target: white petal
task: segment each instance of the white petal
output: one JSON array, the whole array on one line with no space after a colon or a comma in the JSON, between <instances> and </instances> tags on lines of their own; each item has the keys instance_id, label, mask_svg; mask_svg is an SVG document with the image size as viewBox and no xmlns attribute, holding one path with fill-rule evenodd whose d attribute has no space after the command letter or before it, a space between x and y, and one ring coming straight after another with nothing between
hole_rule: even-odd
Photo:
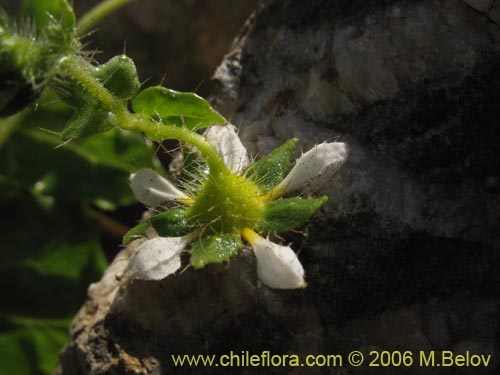
<instances>
[{"instance_id":1,"label":"white petal","mask_svg":"<svg viewBox=\"0 0 500 375\"><path fill-rule=\"evenodd\" d=\"M264 238L260 238L253 243L254 252L257 259L257 273L260 280L266 285L272 288L279 289L289 289L302 288L306 286L304 279L304 270L294 251L290 247L280 246Z\"/></svg>"},{"instance_id":2,"label":"white petal","mask_svg":"<svg viewBox=\"0 0 500 375\"><path fill-rule=\"evenodd\" d=\"M146 241L140 245L130 259L127 267L124 272L124 277L128 279L156 280L160 280L177 271L181 266L180 254L187 245L189 241L184 237L157 237Z\"/></svg>"},{"instance_id":3,"label":"white petal","mask_svg":"<svg viewBox=\"0 0 500 375\"><path fill-rule=\"evenodd\" d=\"M152 207L157 206L167 201L185 199L189 198L185 194L178 189L168 180L157 173L149 169L141 169L134 174L132 174L130 178L132 190L137 200L146 205Z\"/></svg>"},{"instance_id":4,"label":"white petal","mask_svg":"<svg viewBox=\"0 0 500 375\"><path fill-rule=\"evenodd\" d=\"M228 124L229 125L215 126L210 127L205 134L207 140L216 150L218 154L222 157L225 164L232 172L237 173L241 171L248 166L249 162L247 151L241 142L236 132L236 128L232 125Z\"/></svg>"},{"instance_id":5,"label":"white petal","mask_svg":"<svg viewBox=\"0 0 500 375\"><path fill-rule=\"evenodd\" d=\"M348 150L346 143L338 142L332 143L323 143L315 146L299 158L294 166L285 179L281 182L277 188L287 193L303 188L310 187L315 190L321 188L325 183L329 181L339 168L343 165L347 158Z\"/></svg>"}]
</instances>

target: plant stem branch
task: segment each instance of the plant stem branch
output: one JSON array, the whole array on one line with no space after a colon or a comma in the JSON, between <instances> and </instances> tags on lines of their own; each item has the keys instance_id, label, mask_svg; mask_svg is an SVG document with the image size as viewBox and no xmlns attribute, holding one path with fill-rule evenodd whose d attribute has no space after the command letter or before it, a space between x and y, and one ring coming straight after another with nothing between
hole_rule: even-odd
<instances>
[{"instance_id":1,"label":"plant stem branch","mask_svg":"<svg viewBox=\"0 0 500 375\"><path fill-rule=\"evenodd\" d=\"M114 97L112 93L98 80L91 74L88 67L90 64L83 59L76 57L66 57L61 63L61 67L69 76L77 81L95 98L101 102L109 111L115 115L118 121L118 125L121 129L139 131L144 133L153 140L160 142L167 139L174 139L182 141L195 146L205 158L209 167L211 172L215 173L228 172L227 168L213 147L207 142L205 138L195 132L183 127L179 127L171 125L167 125L152 121L149 117L141 114L132 114L128 110L125 102Z\"/></svg>"}]
</instances>

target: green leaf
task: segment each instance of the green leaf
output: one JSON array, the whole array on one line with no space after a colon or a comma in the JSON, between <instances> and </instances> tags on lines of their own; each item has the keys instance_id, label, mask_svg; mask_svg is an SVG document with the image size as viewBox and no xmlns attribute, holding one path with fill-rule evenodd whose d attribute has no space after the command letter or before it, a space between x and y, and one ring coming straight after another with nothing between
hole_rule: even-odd
<instances>
[{"instance_id":1,"label":"green leaf","mask_svg":"<svg viewBox=\"0 0 500 375\"><path fill-rule=\"evenodd\" d=\"M221 115L214 110L206 100L193 93L179 92L159 86L146 89L137 96L133 102L133 108L136 113L145 114L160 121L166 125L185 126L192 130L196 130L210 126L223 124L227 122Z\"/></svg>"},{"instance_id":2,"label":"green leaf","mask_svg":"<svg viewBox=\"0 0 500 375\"><path fill-rule=\"evenodd\" d=\"M138 133L130 131L123 131L116 128L96 137L89 137L78 142L76 149L93 156L95 161L109 166L127 173L127 174L135 172L139 169L144 168L148 168L163 172L163 168L155 155L155 147L146 145L142 137ZM125 187L130 190L128 186Z\"/></svg>"},{"instance_id":3,"label":"green leaf","mask_svg":"<svg viewBox=\"0 0 500 375\"><path fill-rule=\"evenodd\" d=\"M98 280L107 264L96 234L89 233L89 224L82 225L82 230L92 239L80 239L75 243L65 237L70 234L68 228L60 225L61 234L58 239L50 241L50 238L41 238L30 222L26 224L30 238L17 242L30 247L25 248L18 254L12 254L2 253L3 263L0 267L1 272L0 281L4 290L3 295L9 303L4 303L0 310L0 314L38 314L45 316L69 316L77 310L85 297L88 284ZM45 227L39 228L53 238L57 235L57 230ZM13 248L15 236L6 236L8 248Z\"/></svg>"},{"instance_id":4,"label":"green leaf","mask_svg":"<svg viewBox=\"0 0 500 375\"><path fill-rule=\"evenodd\" d=\"M257 230L263 232L268 233L272 232L276 233L289 231L300 226L319 210L320 207L329 199L325 196L324 197L313 199L304 199L297 197L276 200L268 203L265 209L264 219L261 223L257 225Z\"/></svg>"},{"instance_id":5,"label":"green leaf","mask_svg":"<svg viewBox=\"0 0 500 375\"><path fill-rule=\"evenodd\" d=\"M0 226L2 230L2 245L0 249L0 280L4 301L0 307L0 359L0 373L21 375L44 374L53 373L61 349L67 341L69 322L84 301L89 284L98 280L107 265L99 240L100 236L97 223L85 215L84 208L96 198L105 198L118 202L126 199L133 202L133 196L128 190L127 181L129 173L101 161L100 153L91 154L81 147L53 148L60 143L59 137L32 128L47 125L57 127L62 125L57 111L48 114L44 106L35 116L28 116L19 127L11 128L0 151L0 208L4 214L0 218Z\"/></svg>"},{"instance_id":6,"label":"green leaf","mask_svg":"<svg viewBox=\"0 0 500 375\"><path fill-rule=\"evenodd\" d=\"M42 374L53 374L60 351L68 339L68 330L71 318L77 311L85 297L89 283L97 281L107 265L101 249L96 241L89 240L76 244L64 241L51 241L38 250L36 246L36 232L26 219L19 236L30 237L25 241L11 241L3 236L4 245L9 249L9 253L3 254L8 260L2 263L0 270L0 282L5 300L0 309L0 325L2 329L0 336L0 373L21 375ZM44 229L47 239L62 235L66 228L47 228L45 222L36 223ZM26 244L30 247L23 248L24 258L12 262L13 249ZM12 226L6 229L12 232L20 229Z\"/></svg>"},{"instance_id":7,"label":"green leaf","mask_svg":"<svg viewBox=\"0 0 500 375\"><path fill-rule=\"evenodd\" d=\"M214 235L208 235L201 238L192 244L190 264L195 268L199 269L210 263L221 263L227 260L238 252L243 247L243 243L239 234L218 234Z\"/></svg>"},{"instance_id":8,"label":"green leaf","mask_svg":"<svg viewBox=\"0 0 500 375\"><path fill-rule=\"evenodd\" d=\"M91 263L93 268L97 268L100 272L106 268L107 263L100 249L99 245L91 241L84 243L73 244L70 249L67 244L56 241L51 241L37 252L37 254L31 258L25 260L21 263L23 267L29 268L35 271L39 276L56 277L64 278L68 280L78 281L87 270L87 266ZM68 263L72 263L72 267L67 267Z\"/></svg>"},{"instance_id":9,"label":"green leaf","mask_svg":"<svg viewBox=\"0 0 500 375\"><path fill-rule=\"evenodd\" d=\"M72 143L64 146L61 150L69 150L79 155L90 163L104 165L126 172L126 177L130 173L136 172L139 168L148 168L159 171L164 170L155 155L155 147L151 145L146 145L142 136L136 132L119 130L115 128L106 132L97 137L89 137L81 140L77 143ZM45 91L39 101L38 108L25 116L20 127L31 130L43 138L43 142L51 143L54 147L60 145L60 139L57 135L73 115L73 109L59 100L51 89ZM51 150L50 154L56 156L60 150ZM0 121L0 129L7 120ZM1 130L0 132L0 146L1 144ZM130 191L129 187L125 188Z\"/></svg>"},{"instance_id":10,"label":"green leaf","mask_svg":"<svg viewBox=\"0 0 500 375\"><path fill-rule=\"evenodd\" d=\"M141 223L129 230L123 239L123 244L125 245L138 238L144 237L147 229L151 224L161 237L178 237L189 233L192 229L188 222L185 208L180 207L176 207L163 212L150 218L147 222Z\"/></svg>"},{"instance_id":11,"label":"green leaf","mask_svg":"<svg viewBox=\"0 0 500 375\"><path fill-rule=\"evenodd\" d=\"M22 127L11 136L11 142L7 143L0 152L0 176L10 183L14 183L26 190L36 194L40 192L46 197L52 196L56 201L56 205L72 204L76 202L89 204L97 200L104 200L112 202L118 205L134 203L135 199L128 183L130 171L135 169L125 163L115 163L88 151L79 145L73 144L67 145L61 148L55 149L60 143L59 137L34 129L24 129ZM48 171L54 172L50 182L50 189L45 185ZM119 154L115 157L118 161Z\"/></svg>"},{"instance_id":12,"label":"green leaf","mask_svg":"<svg viewBox=\"0 0 500 375\"><path fill-rule=\"evenodd\" d=\"M250 166L247 173L247 177L254 181L264 194L280 183L285 177L290 168L291 163L294 151L299 140L293 137Z\"/></svg>"},{"instance_id":13,"label":"green leaf","mask_svg":"<svg viewBox=\"0 0 500 375\"><path fill-rule=\"evenodd\" d=\"M141 134L113 129L98 137L92 137L56 149L61 143L60 137L50 132L58 132L71 115L71 108L60 102L53 103L52 95L45 95L37 110L25 117L20 125L11 132L9 138L0 150L0 187L2 178L6 186L18 185L13 191L31 192L46 209L52 204L49 200L55 200L55 207L76 203L84 205L99 202L108 202L110 207L136 203L135 198L129 186L129 174L141 168L160 170L161 166L155 155L154 147L145 145ZM5 125L0 121L0 126Z\"/></svg>"},{"instance_id":14,"label":"green leaf","mask_svg":"<svg viewBox=\"0 0 500 375\"><path fill-rule=\"evenodd\" d=\"M0 356L2 360L0 367L0 373L4 374L31 375L35 374L44 375L52 374L56 366L61 348L65 345L69 338L68 327L70 323L70 319L50 319L30 318L14 316L15 317L0 317L0 325L9 327L0 334Z\"/></svg>"}]
</instances>

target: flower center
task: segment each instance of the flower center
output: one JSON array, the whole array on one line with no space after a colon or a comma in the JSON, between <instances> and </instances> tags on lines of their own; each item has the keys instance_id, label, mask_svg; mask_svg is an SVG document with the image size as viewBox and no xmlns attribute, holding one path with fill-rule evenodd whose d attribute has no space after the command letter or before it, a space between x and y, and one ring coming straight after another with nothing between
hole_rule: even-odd
<instances>
[{"instance_id":1,"label":"flower center","mask_svg":"<svg viewBox=\"0 0 500 375\"><path fill-rule=\"evenodd\" d=\"M229 173L222 173L210 176L204 183L201 188L198 195L195 199L195 203L189 209L188 216L193 225L205 227L217 233L238 233L244 228L253 228L257 222L263 218L264 212L264 207L262 202L257 198L262 194L254 183L244 177Z\"/></svg>"}]
</instances>

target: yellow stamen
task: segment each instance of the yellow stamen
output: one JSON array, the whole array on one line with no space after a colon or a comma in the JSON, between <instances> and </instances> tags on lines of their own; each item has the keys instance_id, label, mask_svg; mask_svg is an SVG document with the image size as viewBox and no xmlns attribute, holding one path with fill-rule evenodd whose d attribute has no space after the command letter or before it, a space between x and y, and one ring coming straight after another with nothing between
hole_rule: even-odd
<instances>
[{"instance_id":1,"label":"yellow stamen","mask_svg":"<svg viewBox=\"0 0 500 375\"><path fill-rule=\"evenodd\" d=\"M267 202L275 200L281 197L284 193L284 191L280 188L276 187L267 193L259 197L259 199L263 202Z\"/></svg>"},{"instance_id":2,"label":"yellow stamen","mask_svg":"<svg viewBox=\"0 0 500 375\"><path fill-rule=\"evenodd\" d=\"M195 200L191 198L184 198L177 200L179 203L187 206L190 206L194 204Z\"/></svg>"},{"instance_id":3,"label":"yellow stamen","mask_svg":"<svg viewBox=\"0 0 500 375\"><path fill-rule=\"evenodd\" d=\"M261 239L262 237L250 228L245 228L241 231L241 235L243 238L245 240L251 245L253 246L257 240Z\"/></svg>"}]
</instances>

